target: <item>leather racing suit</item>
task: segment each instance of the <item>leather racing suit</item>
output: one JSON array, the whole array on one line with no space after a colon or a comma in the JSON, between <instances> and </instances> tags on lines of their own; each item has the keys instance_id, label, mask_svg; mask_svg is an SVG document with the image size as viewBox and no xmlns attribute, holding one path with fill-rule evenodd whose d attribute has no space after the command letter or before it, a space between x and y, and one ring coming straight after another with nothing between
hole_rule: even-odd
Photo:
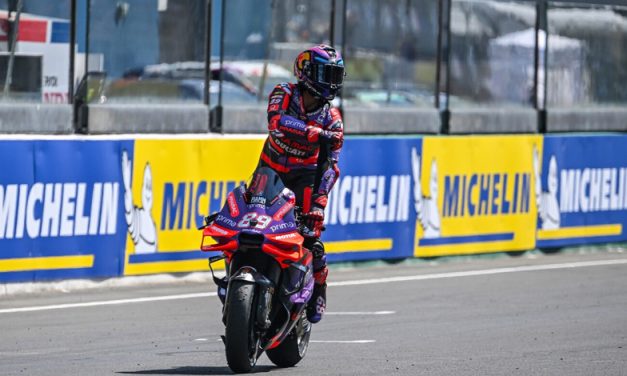
<instances>
[{"instance_id":1,"label":"leather racing suit","mask_svg":"<svg viewBox=\"0 0 627 376\"><path fill-rule=\"evenodd\" d=\"M301 88L297 84L283 83L276 86L270 95L267 112L269 135L264 144L259 163L263 166L268 166L277 172L286 186L296 194L296 205L300 206L305 214L315 209L323 211L327 205L328 195L339 176L338 160L343 142L343 124L340 112L326 101L317 109L308 113L304 107ZM314 275L316 284L324 285L328 272L324 247L319 238L319 229L314 236L306 237L305 246L312 250L314 258ZM333 142L327 142L325 138L331 131L333 135Z\"/></svg>"}]
</instances>

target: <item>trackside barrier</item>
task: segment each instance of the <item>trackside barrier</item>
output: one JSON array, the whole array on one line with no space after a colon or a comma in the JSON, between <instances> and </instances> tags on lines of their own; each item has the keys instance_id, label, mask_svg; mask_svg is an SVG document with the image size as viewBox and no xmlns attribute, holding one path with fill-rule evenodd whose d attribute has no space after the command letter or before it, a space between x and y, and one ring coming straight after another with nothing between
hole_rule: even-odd
<instances>
[{"instance_id":1,"label":"trackside barrier","mask_svg":"<svg viewBox=\"0 0 627 376\"><path fill-rule=\"evenodd\" d=\"M383 131L387 134L406 134L410 133L433 134L439 133L441 125L439 111L433 108L416 109L390 108L355 108L349 107L343 109L343 116L346 124L345 133L350 134L379 134ZM230 105L223 108L221 130L225 133L254 133L265 134L267 130L267 108L265 104L252 106L248 105ZM516 129L520 132L534 132L536 124L531 127L522 129L515 126L509 128ZM472 132L469 127L467 133ZM536 116L533 110L531 115ZM514 117L510 116L510 120Z\"/></svg>"},{"instance_id":2,"label":"trackside barrier","mask_svg":"<svg viewBox=\"0 0 627 376\"><path fill-rule=\"evenodd\" d=\"M0 133L19 133L23 134L27 133L70 134L74 132L72 121L72 108L70 105L54 104L41 104L19 103L5 102L7 103L0 103Z\"/></svg>"},{"instance_id":3,"label":"trackside barrier","mask_svg":"<svg viewBox=\"0 0 627 376\"><path fill-rule=\"evenodd\" d=\"M339 163L342 174L330 197L327 213L327 230L323 236L331 262L374 259L392 259L521 250L579 244L626 241L627 235L627 134L589 135L561 135L348 137ZM249 137L146 138L139 137L124 139L79 138L0 141L0 282L34 281L198 271L207 269L206 255L199 251L202 216L219 209L229 191L246 180L254 168L263 142L263 136Z\"/></svg>"}]
</instances>

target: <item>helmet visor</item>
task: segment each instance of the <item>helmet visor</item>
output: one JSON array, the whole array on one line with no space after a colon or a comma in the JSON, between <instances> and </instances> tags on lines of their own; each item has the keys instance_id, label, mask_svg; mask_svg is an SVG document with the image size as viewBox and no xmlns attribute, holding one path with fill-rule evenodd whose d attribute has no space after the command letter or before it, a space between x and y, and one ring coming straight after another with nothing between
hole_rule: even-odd
<instances>
[{"instance_id":1,"label":"helmet visor","mask_svg":"<svg viewBox=\"0 0 627 376\"><path fill-rule=\"evenodd\" d=\"M340 87L343 83L345 74L344 67L340 65L330 64L314 64L314 81L324 84L334 85Z\"/></svg>"}]
</instances>

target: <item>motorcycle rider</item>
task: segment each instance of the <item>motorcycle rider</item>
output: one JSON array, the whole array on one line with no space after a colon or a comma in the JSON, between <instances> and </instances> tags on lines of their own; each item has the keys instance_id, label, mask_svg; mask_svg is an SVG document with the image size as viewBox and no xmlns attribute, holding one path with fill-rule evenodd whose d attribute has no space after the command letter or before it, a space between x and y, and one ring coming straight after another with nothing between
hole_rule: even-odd
<instances>
[{"instance_id":1,"label":"motorcycle rider","mask_svg":"<svg viewBox=\"0 0 627 376\"><path fill-rule=\"evenodd\" d=\"M328 272L324 246L320 239L324 218L324 212L328 199L328 195L339 176L338 161L343 142L343 124L340 112L330 104L342 86L345 74L343 60L341 54L331 46L318 45L301 52L294 61L294 73L298 83L282 83L276 86L270 94L267 112L269 133L262 150L258 167L266 166L275 170L287 187L296 194L296 204L302 208L305 240L304 246L312 251L315 281L313 294L307 309L308 320L313 323L319 322L326 307L326 281Z\"/></svg>"}]
</instances>

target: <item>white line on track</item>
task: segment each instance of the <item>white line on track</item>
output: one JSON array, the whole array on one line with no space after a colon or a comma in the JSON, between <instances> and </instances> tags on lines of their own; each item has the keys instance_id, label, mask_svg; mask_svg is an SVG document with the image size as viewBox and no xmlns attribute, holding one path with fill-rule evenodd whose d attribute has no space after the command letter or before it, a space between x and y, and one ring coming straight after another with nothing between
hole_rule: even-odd
<instances>
[{"instance_id":1,"label":"white line on track","mask_svg":"<svg viewBox=\"0 0 627 376\"><path fill-rule=\"evenodd\" d=\"M373 311L371 312L325 312L325 315L349 316L355 316L374 315L389 315L397 313L394 311Z\"/></svg>"},{"instance_id":2,"label":"white line on track","mask_svg":"<svg viewBox=\"0 0 627 376\"><path fill-rule=\"evenodd\" d=\"M373 340L311 340L308 342L313 343L329 343L348 344L359 344L374 343L377 341Z\"/></svg>"},{"instance_id":3,"label":"white line on track","mask_svg":"<svg viewBox=\"0 0 627 376\"><path fill-rule=\"evenodd\" d=\"M467 271L429 274L357 280L334 282L328 284L335 287L388 283L438 279L467 277L522 272L540 271L562 269L578 268L627 264L627 259L615 259L613 260L606 260L579 262L512 267ZM161 301L201 298L216 296L215 292L202 293L147 297L113 300L38 306L4 309L0 309L0 314L53 310L127 304Z\"/></svg>"},{"instance_id":4,"label":"white line on track","mask_svg":"<svg viewBox=\"0 0 627 376\"><path fill-rule=\"evenodd\" d=\"M564 269L614 265L627 264L627 259L617 259L613 260L606 260L582 262L578 262L555 264L535 265L515 267L510 267L480 270L442 273L381 278L358 280L353 280L329 283L329 286L348 286L376 284L424 280L465 277L489 275L510 273Z\"/></svg>"},{"instance_id":5,"label":"white line on track","mask_svg":"<svg viewBox=\"0 0 627 376\"><path fill-rule=\"evenodd\" d=\"M74 308L93 307L98 306L117 305L148 302L177 300L186 299L209 297L218 295L216 292L211 292L207 293L198 293L150 297L134 298L114 300L77 303L73 303L52 305L17 308L5 309L0 310L0 314L7 313L30 312L35 311L54 310Z\"/></svg>"}]
</instances>

